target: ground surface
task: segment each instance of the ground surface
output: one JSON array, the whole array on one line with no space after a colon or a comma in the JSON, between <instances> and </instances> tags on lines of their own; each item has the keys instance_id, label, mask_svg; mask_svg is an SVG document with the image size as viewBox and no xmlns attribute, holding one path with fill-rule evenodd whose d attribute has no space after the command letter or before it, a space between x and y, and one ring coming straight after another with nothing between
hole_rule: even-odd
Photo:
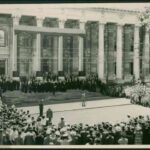
<instances>
[{"instance_id":1,"label":"ground surface","mask_svg":"<svg viewBox=\"0 0 150 150\"><path fill-rule=\"evenodd\" d=\"M15 104L18 108L19 109L29 110L30 112L33 116L37 116L39 112L39 108L38 104L41 99L44 99L44 113L49 107L53 109L54 114L53 121L54 124L58 124L59 120L63 115L67 123L71 124L80 123L84 123L93 124L101 122L108 121L112 123L123 121L127 121L128 120L127 115L134 116L145 115L149 115L150 113L150 108L142 107L144 106L135 105L131 104L129 99L121 98L113 98L101 95L100 93L92 92L87 92L86 95L86 100L87 102L86 107L82 107L81 102L81 97L82 91L80 90L70 90L66 92L57 92L55 97L51 94L53 93L23 93L19 91L7 92L4 94L5 100L6 103L10 105Z\"/></svg>"},{"instance_id":2,"label":"ground surface","mask_svg":"<svg viewBox=\"0 0 150 150\"><path fill-rule=\"evenodd\" d=\"M41 99L44 99L44 104L48 104L63 103L74 102L81 101L81 96L83 92L84 91L78 90L69 90L66 92L56 92L55 96L51 93L24 93L20 91L9 91L3 94L5 98L5 103L7 103L9 105L15 104L17 107L28 106L33 106L38 105ZM89 100L95 100L108 99L111 97L101 95L99 92L87 92L86 90L86 99Z\"/></svg>"},{"instance_id":3,"label":"ground surface","mask_svg":"<svg viewBox=\"0 0 150 150\"><path fill-rule=\"evenodd\" d=\"M44 106L44 111L46 111L50 106L54 112L53 122L54 124L58 124L59 121L62 116L64 116L65 120L68 124L82 123L86 124L87 123L92 125L101 122L105 122L103 121L114 123L128 120L127 115L133 116L133 117L141 115L149 115L150 113L150 108L148 108L137 105L130 104L130 100L129 99L121 98L119 99L113 99L90 101L87 102L86 107L82 107L81 104L81 102L67 103L63 104L58 104L48 105ZM23 107L19 109L30 110L30 113L34 115L32 116L37 116L37 113L39 113L39 107L37 106L33 106L35 107Z\"/></svg>"}]
</instances>

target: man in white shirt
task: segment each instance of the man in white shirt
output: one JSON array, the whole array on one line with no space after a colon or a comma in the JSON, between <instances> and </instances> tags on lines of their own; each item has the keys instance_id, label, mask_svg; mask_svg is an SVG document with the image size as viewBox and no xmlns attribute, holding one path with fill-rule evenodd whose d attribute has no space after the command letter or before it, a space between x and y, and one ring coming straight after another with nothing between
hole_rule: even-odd
<instances>
[{"instance_id":1,"label":"man in white shirt","mask_svg":"<svg viewBox=\"0 0 150 150\"><path fill-rule=\"evenodd\" d=\"M10 133L10 140L13 144L15 140L18 136L18 132L14 126L12 130Z\"/></svg>"},{"instance_id":2,"label":"man in white shirt","mask_svg":"<svg viewBox=\"0 0 150 150\"><path fill-rule=\"evenodd\" d=\"M59 128L61 128L65 127L65 124L64 117L61 117L61 119L58 125Z\"/></svg>"},{"instance_id":3,"label":"man in white shirt","mask_svg":"<svg viewBox=\"0 0 150 150\"><path fill-rule=\"evenodd\" d=\"M32 123L31 116L29 114L27 118L27 123L30 124Z\"/></svg>"},{"instance_id":4,"label":"man in white shirt","mask_svg":"<svg viewBox=\"0 0 150 150\"><path fill-rule=\"evenodd\" d=\"M41 120L42 125L45 126L46 126L47 120L47 119L44 115Z\"/></svg>"}]
</instances>

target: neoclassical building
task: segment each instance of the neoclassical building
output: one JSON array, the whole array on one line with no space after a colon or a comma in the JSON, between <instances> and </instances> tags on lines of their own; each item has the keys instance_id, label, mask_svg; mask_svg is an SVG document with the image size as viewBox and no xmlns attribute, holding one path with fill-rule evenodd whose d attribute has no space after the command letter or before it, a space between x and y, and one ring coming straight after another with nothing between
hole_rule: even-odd
<instances>
[{"instance_id":1,"label":"neoclassical building","mask_svg":"<svg viewBox=\"0 0 150 150\"><path fill-rule=\"evenodd\" d=\"M35 75L39 76L45 72L51 72L60 76L67 74L74 74L82 76L85 76L90 73L97 73L99 78L102 80L130 81L134 75L137 80L141 75L145 80L149 81L150 75L150 66L149 31L142 27L138 18L140 12L136 11L101 8L70 8L36 9L32 10L28 8L22 9L1 9L0 12L0 74L4 74L11 77L22 76L30 76Z\"/></svg>"}]
</instances>

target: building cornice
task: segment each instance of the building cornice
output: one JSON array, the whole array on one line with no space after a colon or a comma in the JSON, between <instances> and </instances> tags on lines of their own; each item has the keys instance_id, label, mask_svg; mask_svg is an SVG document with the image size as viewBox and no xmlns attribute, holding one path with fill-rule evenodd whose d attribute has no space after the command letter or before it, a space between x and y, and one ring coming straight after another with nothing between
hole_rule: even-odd
<instances>
[{"instance_id":1,"label":"building cornice","mask_svg":"<svg viewBox=\"0 0 150 150\"><path fill-rule=\"evenodd\" d=\"M88 7L90 8L65 8L68 9L81 10L89 10L102 12L106 12L117 13L117 12L122 13L126 13L124 12L132 14L130 13L134 14L137 14L143 11L132 10L122 9L109 8L99 7L100 8L96 7L90 7L92 8Z\"/></svg>"},{"instance_id":2,"label":"building cornice","mask_svg":"<svg viewBox=\"0 0 150 150\"><path fill-rule=\"evenodd\" d=\"M61 20L73 19L78 20L85 20L80 22L85 22L88 20L92 21L103 20L107 22L108 22L112 19L112 23L113 22L122 22L127 23L128 17L128 15L130 15L129 20L132 23L130 24L135 24L139 22L138 18L139 14L142 11L130 10L120 9L96 7L88 7L86 8L57 8L47 9L41 10L43 9L38 8L33 11L25 9L20 10L18 9L14 10L14 13L11 9L8 13L10 13L17 15L15 14L30 16L47 17L51 17L58 18ZM112 18L110 17L110 14L112 14ZM1 9L0 12L2 11ZM6 10L5 11L6 13Z\"/></svg>"},{"instance_id":3,"label":"building cornice","mask_svg":"<svg viewBox=\"0 0 150 150\"><path fill-rule=\"evenodd\" d=\"M107 8L91 8L97 10L97 11L101 10L99 11L106 11L109 12L107 11L112 12L122 12L135 13L140 13L140 11L132 10L121 9Z\"/></svg>"},{"instance_id":4,"label":"building cornice","mask_svg":"<svg viewBox=\"0 0 150 150\"><path fill-rule=\"evenodd\" d=\"M58 9L65 10L73 10L86 11L86 10L99 12L103 12L118 13L126 13L133 14L137 14L143 11L130 10L124 9L109 8L99 7L88 7L86 8L52 8L51 10L55 9L58 10ZM17 12L19 13L20 11L25 12L29 10L23 9L22 10L18 8L15 9L11 9L10 8L9 13ZM43 13L43 8L39 9L41 8L37 8L37 11L35 8L35 11L42 13ZM2 14L4 10L5 13L7 11L4 9L2 9ZM44 11L46 12L47 10L45 9ZM1 13L1 9L0 11Z\"/></svg>"}]
</instances>

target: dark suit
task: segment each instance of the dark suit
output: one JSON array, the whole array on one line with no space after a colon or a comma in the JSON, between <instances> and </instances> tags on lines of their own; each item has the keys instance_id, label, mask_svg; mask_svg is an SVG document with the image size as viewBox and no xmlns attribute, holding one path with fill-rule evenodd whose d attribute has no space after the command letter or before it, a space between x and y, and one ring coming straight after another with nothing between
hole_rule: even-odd
<instances>
[{"instance_id":1,"label":"dark suit","mask_svg":"<svg viewBox=\"0 0 150 150\"><path fill-rule=\"evenodd\" d=\"M24 145L34 145L35 143L34 139L32 135L26 135L24 141Z\"/></svg>"},{"instance_id":2,"label":"dark suit","mask_svg":"<svg viewBox=\"0 0 150 150\"><path fill-rule=\"evenodd\" d=\"M49 117L49 121L50 123L53 116L53 113L51 109L48 109L46 114L47 116L48 119Z\"/></svg>"},{"instance_id":3,"label":"dark suit","mask_svg":"<svg viewBox=\"0 0 150 150\"><path fill-rule=\"evenodd\" d=\"M40 112L40 116L43 116L43 104L44 103L40 102L39 107Z\"/></svg>"}]
</instances>

